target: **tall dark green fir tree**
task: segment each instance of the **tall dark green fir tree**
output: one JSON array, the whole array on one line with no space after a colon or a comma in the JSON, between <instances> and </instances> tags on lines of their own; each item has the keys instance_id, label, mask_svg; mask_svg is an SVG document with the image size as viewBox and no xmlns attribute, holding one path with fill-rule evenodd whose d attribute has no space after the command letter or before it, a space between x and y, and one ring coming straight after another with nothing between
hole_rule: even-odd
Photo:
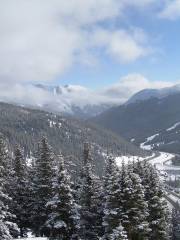
<instances>
[{"instance_id":1,"label":"tall dark green fir tree","mask_svg":"<svg viewBox=\"0 0 180 240\"><path fill-rule=\"evenodd\" d=\"M2 136L0 136L0 235L1 239L6 240L10 240L14 237L12 236L17 236L18 232L18 230L17 226L14 222L10 221L13 219L13 221L15 216L13 216L9 211L9 204L10 206L12 200L8 195L8 190L10 190L6 187L10 184L7 184L7 160L9 159L8 152L5 141L4 140Z\"/></svg>"},{"instance_id":2,"label":"tall dark green fir tree","mask_svg":"<svg viewBox=\"0 0 180 240\"><path fill-rule=\"evenodd\" d=\"M71 185L70 176L67 171L64 164L64 160L62 156L59 156L59 161L58 165L57 174L53 182L53 195L51 200L46 204L48 216L47 220L45 224L46 228L48 228L50 233L50 239L67 240L67 239L71 240L75 240L79 239L78 236L78 215L75 202L73 196L73 190L71 189Z\"/></svg>"},{"instance_id":3,"label":"tall dark green fir tree","mask_svg":"<svg viewBox=\"0 0 180 240\"><path fill-rule=\"evenodd\" d=\"M97 224L99 221L100 215L99 217L99 212L97 208L98 207L97 202L97 196L98 196L96 185L96 178L93 172L92 164L92 160L89 149L89 145L85 142L84 149L84 161L82 169L81 180L81 185L79 188L80 197L79 195L80 215L80 235L82 239L91 240L98 240L99 238L98 233L99 235L99 229L97 228Z\"/></svg>"},{"instance_id":4,"label":"tall dark green fir tree","mask_svg":"<svg viewBox=\"0 0 180 240\"><path fill-rule=\"evenodd\" d=\"M110 155L107 159L105 172L104 181L104 215L103 219L104 233L103 239L105 240L118 239L127 239L127 236L121 224L122 216L121 195L121 187L119 183L119 171L115 162L115 159L111 156Z\"/></svg>"},{"instance_id":5,"label":"tall dark green fir tree","mask_svg":"<svg viewBox=\"0 0 180 240\"><path fill-rule=\"evenodd\" d=\"M46 228L45 224L47 220L47 210L46 205L50 200L52 197L53 181L55 174L55 157L53 152L51 148L48 143L47 138L43 137L38 147L38 151L37 158L35 162L34 171L35 174L33 182L33 211L31 212L32 216L33 228L34 233L38 236L44 236L49 235L48 229Z\"/></svg>"},{"instance_id":6,"label":"tall dark green fir tree","mask_svg":"<svg viewBox=\"0 0 180 240\"><path fill-rule=\"evenodd\" d=\"M149 215L148 219L149 221L149 225L151 229L151 231L149 235L149 239L152 240L156 239L161 240L168 240L169 238L169 219L168 214L167 205L163 197L164 197L163 187L161 183L158 175L156 170L151 166L150 169L148 177L147 182L148 187L146 191L146 195L148 202Z\"/></svg>"},{"instance_id":7,"label":"tall dark green fir tree","mask_svg":"<svg viewBox=\"0 0 180 240\"><path fill-rule=\"evenodd\" d=\"M29 212L30 202L30 193L29 188L28 175L26 161L23 156L21 149L18 146L15 150L14 154L13 167L14 173L13 182L11 187L12 191L11 193L12 199L12 204L11 208L13 213L16 214L16 222L20 230L20 237L25 237L27 232L27 230L30 224L29 222L30 218Z\"/></svg>"}]
</instances>

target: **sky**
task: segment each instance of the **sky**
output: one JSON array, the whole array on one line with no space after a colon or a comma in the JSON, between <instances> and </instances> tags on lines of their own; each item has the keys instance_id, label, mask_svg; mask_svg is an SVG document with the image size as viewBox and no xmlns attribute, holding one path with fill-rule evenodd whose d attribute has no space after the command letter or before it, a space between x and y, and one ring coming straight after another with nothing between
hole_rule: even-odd
<instances>
[{"instance_id":1,"label":"sky","mask_svg":"<svg viewBox=\"0 0 180 240\"><path fill-rule=\"evenodd\" d=\"M180 22L180 0L78 0L0 0L0 99L10 98L12 92L15 97L24 99L23 91L27 90L28 86L38 83L42 83L48 85L66 85L66 84L83 86L90 90L100 94L115 88L121 95L125 94L127 98L136 92L145 88L158 88L170 86L179 82L180 78L180 69L179 65L180 59L180 34L179 30ZM28 90L29 94L34 91L31 86Z\"/></svg>"}]
</instances>

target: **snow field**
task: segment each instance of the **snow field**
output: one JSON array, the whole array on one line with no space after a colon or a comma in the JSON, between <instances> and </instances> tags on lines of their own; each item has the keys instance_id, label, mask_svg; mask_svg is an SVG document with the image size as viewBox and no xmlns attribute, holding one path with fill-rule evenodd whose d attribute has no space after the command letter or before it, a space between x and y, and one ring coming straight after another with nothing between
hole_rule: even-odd
<instances>
[{"instance_id":1,"label":"snow field","mask_svg":"<svg viewBox=\"0 0 180 240\"><path fill-rule=\"evenodd\" d=\"M177 128L180 124L180 122L175 123L173 126L169 127L171 128L166 129L166 131L170 131L176 129L176 126Z\"/></svg>"},{"instance_id":2,"label":"snow field","mask_svg":"<svg viewBox=\"0 0 180 240\"><path fill-rule=\"evenodd\" d=\"M155 156L157 155L154 153L150 156L143 158L144 157L132 156L122 156L116 157L116 162L118 166L121 166L122 162L124 161L125 164L128 164L128 162L137 162L139 159L139 161L148 160L151 164L156 166L157 169L161 171L166 170L180 170L180 167L174 167L169 164L168 164L174 156L174 154L167 153L163 152L159 152L159 156ZM167 161L167 165L166 163Z\"/></svg>"},{"instance_id":3,"label":"snow field","mask_svg":"<svg viewBox=\"0 0 180 240\"><path fill-rule=\"evenodd\" d=\"M139 159L139 161L148 160L148 159L153 157L154 156L155 156L154 152L151 156L146 157L142 158L144 157L134 156L122 156L116 157L116 162L119 167L120 167L123 161L124 161L124 164L128 164L130 162L134 162L132 161L137 162Z\"/></svg>"}]
</instances>

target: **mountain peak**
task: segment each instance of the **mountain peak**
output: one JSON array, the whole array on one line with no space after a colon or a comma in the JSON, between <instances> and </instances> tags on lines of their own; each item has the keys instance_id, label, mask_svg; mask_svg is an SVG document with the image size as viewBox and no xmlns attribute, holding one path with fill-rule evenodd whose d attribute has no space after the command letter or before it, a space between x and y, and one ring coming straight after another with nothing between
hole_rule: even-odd
<instances>
[{"instance_id":1,"label":"mountain peak","mask_svg":"<svg viewBox=\"0 0 180 240\"><path fill-rule=\"evenodd\" d=\"M180 91L180 84L178 84L171 87L162 88L158 89L145 89L140 91L135 94L125 103L126 105L129 104L141 101L147 100L151 98L156 98L161 99L168 96L172 94L179 93Z\"/></svg>"}]
</instances>

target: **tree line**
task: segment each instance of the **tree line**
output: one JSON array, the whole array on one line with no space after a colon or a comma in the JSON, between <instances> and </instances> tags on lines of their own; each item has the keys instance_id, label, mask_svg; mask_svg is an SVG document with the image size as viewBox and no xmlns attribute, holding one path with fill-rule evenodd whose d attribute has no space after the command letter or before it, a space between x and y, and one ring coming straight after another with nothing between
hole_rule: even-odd
<instances>
[{"instance_id":1,"label":"tree line","mask_svg":"<svg viewBox=\"0 0 180 240\"><path fill-rule=\"evenodd\" d=\"M37 146L37 151L34 159L27 163L20 148L17 146L13 154L9 154L5 140L0 136L0 235L2 240L9 240L19 237L25 237L30 230L35 236L45 236L53 240L166 240L170 239L170 226L169 215L164 197L163 188L158 176L157 171L146 161L126 164L122 161L121 167L117 167L115 159L112 155L107 156L103 177L99 178L95 173L90 149L88 143L84 144L84 149L81 168L78 174L72 179L62 154L56 156L53 151L46 138L42 138L41 142Z\"/></svg>"}]
</instances>

